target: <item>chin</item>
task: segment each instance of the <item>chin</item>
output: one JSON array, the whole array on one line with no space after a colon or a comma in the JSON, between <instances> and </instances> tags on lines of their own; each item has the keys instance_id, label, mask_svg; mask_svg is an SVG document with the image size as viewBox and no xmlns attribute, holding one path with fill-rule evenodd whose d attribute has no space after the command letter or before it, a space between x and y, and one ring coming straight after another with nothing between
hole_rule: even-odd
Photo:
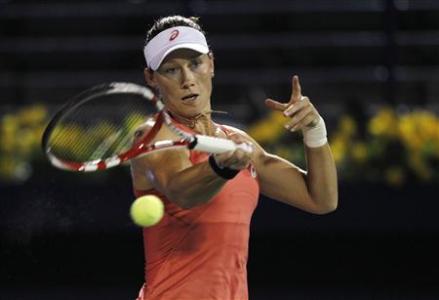
<instances>
[{"instance_id":1,"label":"chin","mask_svg":"<svg viewBox=\"0 0 439 300\"><path fill-rule=\"evenodd\" d=\"M192 118L197 116L203 112L200 110L185 110L185 111L180 113L181 116L188 118Z\"/></svg>"},{"instance_id":2,"label":"chin","mask_svg":"<svg viewBox=\"0 0 439 300\"><path fill-rule=\"evenodd\" d=\"M183 115L187 117L193 117L198 115L202 113L211 110L205 105L201 105L200 100L198 100L196 101L191 103L187 103L180 111L181 115Z\"/></svg>"}]
</instances>

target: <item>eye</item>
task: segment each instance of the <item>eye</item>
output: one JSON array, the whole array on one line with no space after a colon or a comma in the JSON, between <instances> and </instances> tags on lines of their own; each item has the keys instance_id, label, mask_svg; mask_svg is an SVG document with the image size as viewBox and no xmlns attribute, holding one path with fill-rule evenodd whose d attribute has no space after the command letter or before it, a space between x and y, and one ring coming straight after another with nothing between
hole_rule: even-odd
<instances>
[{"instance_id":1,"label":"eye","mask_svg":"<svg viewBox=\"0 0 439 300\"><path fill-rule=\"evenodd\" d=\"M168 68L164 68L163 72L166 74L167 74L171 75L176 73L177 69L173 67L166 67Z\"/></svg>"},{"instance_id":2,"label":"eye","mask_svg":"<svg viewBox=\"0 0 439 300\"><path fill-rule=\"evenodd\" d=\"M197 58L195 58L191 60L191 67L196 68L201 65L202 62L201 59Z\"/></svg>"}]
</instances>

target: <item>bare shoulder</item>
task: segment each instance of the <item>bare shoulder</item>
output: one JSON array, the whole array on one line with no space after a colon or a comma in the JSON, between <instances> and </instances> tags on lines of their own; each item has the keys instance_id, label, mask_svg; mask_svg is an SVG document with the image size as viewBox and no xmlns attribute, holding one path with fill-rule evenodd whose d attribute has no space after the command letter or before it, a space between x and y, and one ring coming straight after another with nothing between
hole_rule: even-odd
<instances>
[{"instance_id":1,"label":"bare shoulder","mask_svg":"<svg viewBox=\"0 0 439 300\"><path fill-rule=\"evenodd\" d=\"M220 125L228 131L228 135L233 134L238 134L251 141L254 142L254 139L247 133L243 130L229 125Z\"/></svg>"},{"instance_id":2,"label":"bare shoulder","mask_svg":"<svg viewBox=\"0 0 439 300\"><path fill-rule=\"evenodd\" d=\"M137 189L148 189L153 187L156 188L158 187L154 180L159 176L168 176L174 174L176 170L179 170L187 167L191 165L189 157L190 157L189 150L182 148L180 149L173 149L169 151L154 151L146 155L142 155L131 160L131 172L134 185ZM149 134L154 125L154 120L148 120L137 128L134 134L134 142L140 142L145 139L148 139L147 135ZM164 140L174 140L178 137L166 126L161 126L157 132L153 137L151 141L154 142Z\"/></svg>"}]
</instances>

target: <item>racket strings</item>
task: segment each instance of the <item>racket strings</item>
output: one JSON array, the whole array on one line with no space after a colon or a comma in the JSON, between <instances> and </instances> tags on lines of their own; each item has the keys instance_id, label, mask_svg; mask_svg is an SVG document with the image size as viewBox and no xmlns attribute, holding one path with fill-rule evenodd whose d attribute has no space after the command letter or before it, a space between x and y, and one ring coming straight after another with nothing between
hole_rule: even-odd
<instances>
[{"instance_id":1,"label":"racket strings","mask_svg":"<svg viewBox=\"0 0 439 300\"><path fill-rule=\"evenodd\" d=\"M80 105L65 115L55 126L49 139L48 145L52 154L64 160L71 161L90 161L104 159L124 152L131 148L134 138L134 133L138 127L142 124L155 112L154 108L149 107L145 100L140 97L123 95L109 95L111 96L101 97L87 102Z\"/></svg>"}]
</instances>

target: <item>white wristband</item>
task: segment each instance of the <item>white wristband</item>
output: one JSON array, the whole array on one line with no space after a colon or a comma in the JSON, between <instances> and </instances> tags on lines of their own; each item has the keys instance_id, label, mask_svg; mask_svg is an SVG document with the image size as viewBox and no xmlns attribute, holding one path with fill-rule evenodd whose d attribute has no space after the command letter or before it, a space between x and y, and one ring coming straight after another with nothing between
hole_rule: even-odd
<instances>
[{"instance_id":1,"label":"white wristband","mask_svg":"<svg viewBox=\"0 0 439 300\"><path fill-rule=\"evenodd\" d=\"M308 147L313 148L321 147L327 143L327 133L325 123L322 117L320 115L317 125L311 128L307 128L303 129L303 134L304 142Z\"/></svg>"}]
</instances>

